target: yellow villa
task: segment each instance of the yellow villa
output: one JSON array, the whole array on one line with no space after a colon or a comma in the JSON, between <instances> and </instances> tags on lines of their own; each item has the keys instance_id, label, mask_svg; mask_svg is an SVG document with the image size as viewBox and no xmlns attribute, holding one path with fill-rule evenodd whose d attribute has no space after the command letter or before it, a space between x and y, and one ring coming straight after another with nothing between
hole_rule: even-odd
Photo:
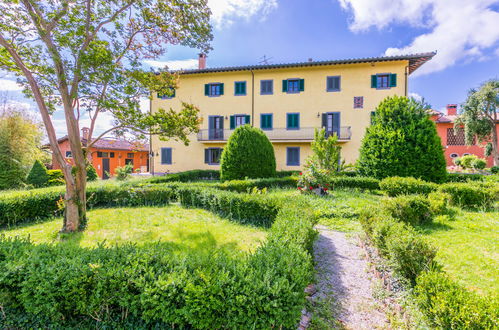
<instances>
[{"instance_id":1,"label":"yellow villa","mask_svg":"<svg viewBox=\"0 0 499 330\"><path fill-rule=\"evenodd\" d=\"M356 161L366 127L370 124L376 106L385 97L395 95L407 95L409 75L436 54L432 52L411 55L324 61L313 61L285 64L271 64L214 68L206 68L206 55L200 54L199 68L180 72L179 86L172 97L154 96L151 102L151 112L161 108L180 109L182 100L199 106L202 123L199 133L190 137L191 142L189 146L173 141L160 141L158 137L152 137L151 142L152 165L150 170L155 174L177 172L195 169L218 169L222 149L235 128L246 123L259 128L265 132L274 146L277 166L277 170L300 170L311 152L310 145L316 128L324 127L327 134L337 134L342 147L342 156L348 164Z\"/></svg>"}]
</instances>

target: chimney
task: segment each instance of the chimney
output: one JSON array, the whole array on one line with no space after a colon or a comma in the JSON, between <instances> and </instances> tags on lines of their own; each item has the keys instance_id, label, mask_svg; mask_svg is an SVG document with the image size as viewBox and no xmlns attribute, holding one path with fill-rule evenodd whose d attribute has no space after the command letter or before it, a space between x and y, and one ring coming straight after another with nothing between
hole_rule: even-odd
<instances>
[{"instance_id":1,"label":"chimney","mask_svg":"<svg viewBox=\"0 0 499 330\"><path fill-rule=\"evenodd\" d=\"M449 115L453 116L457 115L457 104L448 104L447 107L447 115Z\"/></svg>"},{"instance_id":2,"label":"chimney","mask_svg":"<svg viewBox=\"0 0 499 330\"><path fill-rule=\"evenodd\" d=\"M82 140L88 140L89 134L89 128L87 127L83 127L81 130L82 134L81 135Z\"/></svg>"},{"instance_id":3,"label":"chimney","mask_svg":"<svg viewBox=\"0 0 499 330\"><path fill-rule=\"evenodd\" d=\"M205 69L206 67L206 54L202 53L199 54L198 63L198 69Z\"/></svg>"}]
</instances>

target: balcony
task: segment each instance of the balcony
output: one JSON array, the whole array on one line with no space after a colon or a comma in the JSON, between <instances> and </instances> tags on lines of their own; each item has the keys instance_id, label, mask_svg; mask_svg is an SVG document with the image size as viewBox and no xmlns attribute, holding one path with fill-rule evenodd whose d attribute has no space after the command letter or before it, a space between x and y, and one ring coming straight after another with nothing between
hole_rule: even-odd
<instances>
[{"instance_id":1,"label":"balcony","mask_svg":"<svg viewBox=\"0 0 499 330\"><path fill-rule=\"evenodd\" d=\"M294 142L309 142L313 140L314 136L315 127L307 127L294 130L289 130L285 128L275 128L272 130L265 130L263 131L268 137L270 141L275 143ZM222 143L228 139L234 130L208 129L203 129L198 132L197 140L207 143ZM325 132L327 136L339 133L339 142L348 142L351 138L351 130L350 126L341 126L339 132L329 131Z\"/></svg>"}]
</instances>

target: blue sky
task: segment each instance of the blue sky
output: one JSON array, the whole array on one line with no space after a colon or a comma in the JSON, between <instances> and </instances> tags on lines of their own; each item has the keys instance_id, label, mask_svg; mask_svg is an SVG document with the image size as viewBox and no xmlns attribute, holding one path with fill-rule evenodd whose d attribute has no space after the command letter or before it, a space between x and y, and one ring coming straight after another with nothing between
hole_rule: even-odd
<instances>
[{"instance_id":1,"label":"blue sky","mask_svg":"<svg viewBox=\"0 0 499 330\"><path fill-rule=\"evenodd\" d=\"M316 60L338 59L437 51L437 56L411 76L409 82L409 92L423 97L437 110L443 109L447 103L462 103L469 89L490 78L499 78L499 0L273 0L208 0L212 9L214 30L213 51L208 54L208 67L255 64L265 55L271 58L270 63L305 61L309 58ZM177 46L171 47L166 55L154 62L149 62L153 67L168 65L171 69L197 67L197 50ZM5 80L0 80L0 90L9 84ZM64 125L56 124L61 135L64 131ZM56 115L55 119L62 123L62 117ZM107 123L103 122L100 126L102 130ZM19 92L11 91L16 97Z\"/></svg>"}]
</instances>

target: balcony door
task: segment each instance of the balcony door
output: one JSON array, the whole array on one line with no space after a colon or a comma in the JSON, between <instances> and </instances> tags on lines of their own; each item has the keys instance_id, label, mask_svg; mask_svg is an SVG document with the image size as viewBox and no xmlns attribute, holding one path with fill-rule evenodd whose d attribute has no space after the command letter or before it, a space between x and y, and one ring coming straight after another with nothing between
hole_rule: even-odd
<instances>
[{"instance_id":1,"label":"balcony door","mask_svg":"<svg viewBox=\"0 0 499 330\"><path fill-rule=\"evenodd\" d=\"M223 125L224 117L222 116L210 116L209 119L209 139L212 140L223 140Z\"/></svg>"},{"instance_id":2,"label":"balcony door","mask_svg":"<svg viewBox=\"0 0 499 330\"><path fill-rule=\"evenodd\" d=\"M340 135L340 112L329 112L327 113L323 113L322 118L322 127L325 128L326 133L326 137L328 137L331 135L336 134L339 139Z\"/></svg>"}]
</instances>

